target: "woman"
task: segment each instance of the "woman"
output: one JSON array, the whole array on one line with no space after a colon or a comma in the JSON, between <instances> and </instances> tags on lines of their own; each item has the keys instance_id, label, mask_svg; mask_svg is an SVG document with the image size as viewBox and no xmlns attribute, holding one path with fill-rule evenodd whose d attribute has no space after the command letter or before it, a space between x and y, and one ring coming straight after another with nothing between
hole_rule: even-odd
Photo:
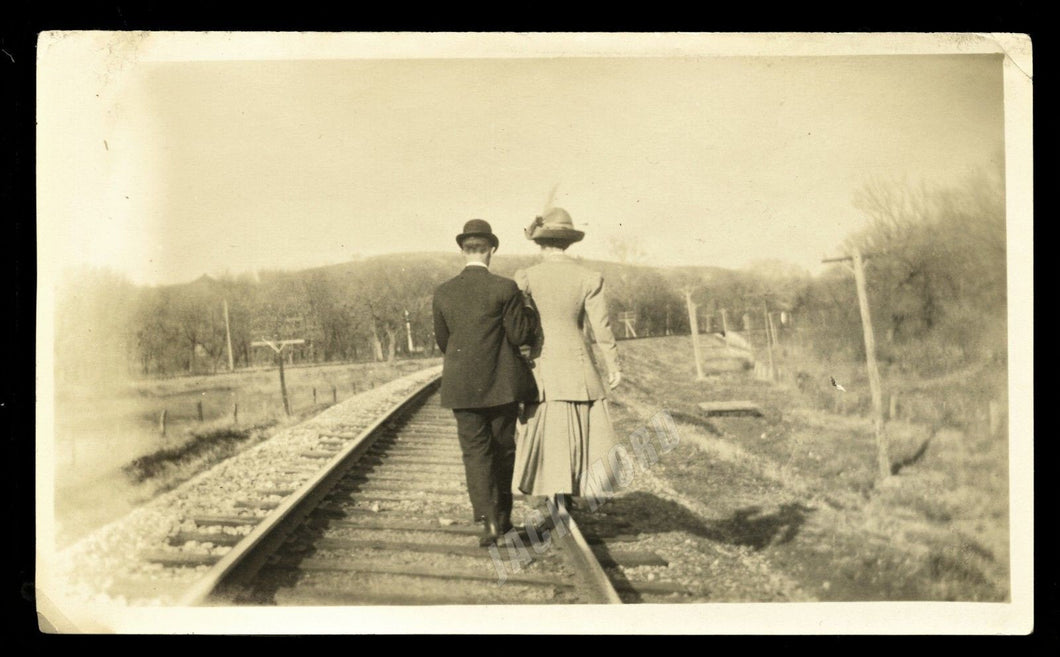
<instances>
[{"instance_id":1,"label":"woman","mask_svg":"<svg viewBox=\"0 0 1060 657\"><path fill-rule=\"evenodd\" d=\"M565 253L569 246L585 237L583 231L575 230L569 213L554 207L524 230L527 237L540 246L543 256L541 263L515 273L514 277L520 289L533 301L539 313L541 331L529 354L539 394L537 403L528 403L519 429L513 489L528 495L556 497L556 504L566 504L566 496L606 497L609 492L600 476L611 478L608 453L616 442L607 404L607 389L616 387L621 379L616 346L607 311L602 275L582 266ZM584 331L588 323L605 361L608 387L604 386L589 338Z\"/></svg>"}]
</instances>

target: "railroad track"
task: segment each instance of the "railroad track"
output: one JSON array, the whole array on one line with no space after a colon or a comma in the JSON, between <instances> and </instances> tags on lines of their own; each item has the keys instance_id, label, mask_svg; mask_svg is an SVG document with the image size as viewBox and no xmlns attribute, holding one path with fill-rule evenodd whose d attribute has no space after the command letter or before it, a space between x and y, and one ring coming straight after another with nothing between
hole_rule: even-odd
<instances>
[{"instance_id":1,"label":"railroad track","mask_svg":"<svg viewBox=\"0 0 1060 657\"><path fill-rule=\"evenodd\" d=\"M479 525L471 523L454 417L437 404L437 377L402 401L367 428L354 434L340 426L318 433L317 444L277 476L276 485L236 504L247 513L231 516L196 516L183 519L181 531L169 536L173 549L148 553L143 556L163 569L207 569L180 597L180 605L267 605L596 604L617 604L623 601L597 555L608 553L599 537L583 535L576 520L564 509L549 508L536 498L517 498L512 516L516 528L502 545L487 550L478 546Z\"/></svg>"}]
</instances>

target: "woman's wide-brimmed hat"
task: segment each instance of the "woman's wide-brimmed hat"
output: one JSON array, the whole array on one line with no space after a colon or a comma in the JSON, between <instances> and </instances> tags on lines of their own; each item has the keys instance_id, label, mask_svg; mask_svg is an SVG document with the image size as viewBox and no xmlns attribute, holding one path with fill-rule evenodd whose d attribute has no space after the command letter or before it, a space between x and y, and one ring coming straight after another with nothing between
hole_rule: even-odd
<instances>
[{"instance_id":1,"label":"woman's wide-brimmed hat","mask_svg":"<svg viewBox=\"0 0 1060 657\"><path fill-rule=\"evenodd\" d=\"M487 238L496 250L499 246L499 239L493 234L491 226L487 221L480 219L471 219L463 226L463 232L456 236L456 241L458 245L462 247L464 239L474 236L478 236Z\"/></svg>"},{"instance_id":2,"label":"woman's wide-brimmed hat","mask_svg":"<svg viewBox=\"0 0 1060 657\"><path fill-rule=\"evenodd\" d=\"M568 212L561 208L551 208L544 215L536 217L533 223L523 231L527 239L533 240L548 239L563 240L571 242L580 241L585 235L584 231L574 229L572 219Z\"/></svg>"}]
</instances>

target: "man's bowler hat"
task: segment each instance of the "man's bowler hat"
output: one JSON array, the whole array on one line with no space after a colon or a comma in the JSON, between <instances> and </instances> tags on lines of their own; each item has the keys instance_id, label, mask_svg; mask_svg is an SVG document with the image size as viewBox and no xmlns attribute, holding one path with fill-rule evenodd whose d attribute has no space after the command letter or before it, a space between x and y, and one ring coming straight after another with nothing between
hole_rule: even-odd
<instances>
[{"instance_id":1,"label":"man's bowler hat","mask_svg":"<svg viewBox=\"0 0 1060 657\"><path fill-rule=\"evenodd\" d=\"M499 240L492 232L491 226L487 221L480 219L471 219L463 226L463 232L456 236L456 243L462 247L463 240L469 237L478 236L487 238L495 249L499 247Z\"/></svg>"}]
</instances>

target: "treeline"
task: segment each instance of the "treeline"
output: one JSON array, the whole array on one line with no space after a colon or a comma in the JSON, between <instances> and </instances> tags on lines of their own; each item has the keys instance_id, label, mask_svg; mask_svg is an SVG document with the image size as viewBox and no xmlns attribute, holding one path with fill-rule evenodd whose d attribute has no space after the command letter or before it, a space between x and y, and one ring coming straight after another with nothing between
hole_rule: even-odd
<instances>
[{"instance_id":1,"label":"treeline","mask_svg":"<svg viewBox=\"0 0 1060 657\"><path fill-rule=\"evenodd\" d=\"M855 247L868 256L865 274L880 360L923 372L945 372L976 362L1003 364L1007 356L1007 278L1006 217L1003 175L1000 169L978 171L954 186L881 182L866 185L855 199L855 206L871 220L864 230L850 237L844 247L848 253ZM858 359L864 358L856 293L849 270L839 264L815 279L796 299L792 310L806 320L829 310L834 318L821 328L816 344L823 352L842 348Z\"/></svg>"},{"instance_id":2,"label":"treeline","mask_svg":"<svg viewBox=\"0 0 1060 657\"><path fill-rule=\"evenodd\" d=\"M109 270L79 270L63 281L56 306L56 375L61 380L91 380L101 375L142 377L213 373L230 367L243 368L274 364L275 353L253 344L264 339L303 339L305 343L284 348L289 362L384 361L400 357L437 355L430 306L435 288L460 270L463 261L459 253L383 255L334 266L294 272L268 271L253 275L202 277L188 284L139 288ZM626 263L584 261L604 274L614 331L619 338L688 333L690 324L685 299L679 285L692 271L661 269ZM724 298L738 299L754 274L696 267L696 278L714 281L728 292ZM537 257L504 256L496 258L492 270L507 277L537 261ZM637 318L628 327L619 317L628 310ZM709 295L709 288L699 284L697 295Z\"/></svg>"},{"instance_id":3,"label":"treeline","mask_svg":"<svg viewBox=\"0 0 1060 657\"><path fill-rule=\"evenodd\" d=\"M302 339L306 342L284 350L291 362L382 361L402 356L437 355L432 331L431 300L434 289L463 266L459 253L392 254L298 272L266 271L251 275L203 277L188 284L142 288L107 270L84 269L73 272L60 284L55 311L57 381L90 381L102 377L145 377L218 372L229 367L242 368L274 364L275 353L252 344L261 339ZM855 203L872 221L845 245L872 254L867 272L868 288L882 361L904 360L943 369L976 359L1004 357L1006 264L1004 197L1000 175L981 174L954 188L880 184L866 186ZM701 331L721 332L723 310L729 331L764 331L767 313L782 313L789 327L806 332L823 354L864 358L855 286L849 272L839 265L817 277L784 262L764 261L740 271L708 267L651 267L627 262L585 261L605 276L613 329L619 338L689 333L688 301L693 302ZM508 276L538 260L534 257L499 255L492 270ZM622 313L632 312L636 320L627 328Z\"/></svg>"}]
</instances>

